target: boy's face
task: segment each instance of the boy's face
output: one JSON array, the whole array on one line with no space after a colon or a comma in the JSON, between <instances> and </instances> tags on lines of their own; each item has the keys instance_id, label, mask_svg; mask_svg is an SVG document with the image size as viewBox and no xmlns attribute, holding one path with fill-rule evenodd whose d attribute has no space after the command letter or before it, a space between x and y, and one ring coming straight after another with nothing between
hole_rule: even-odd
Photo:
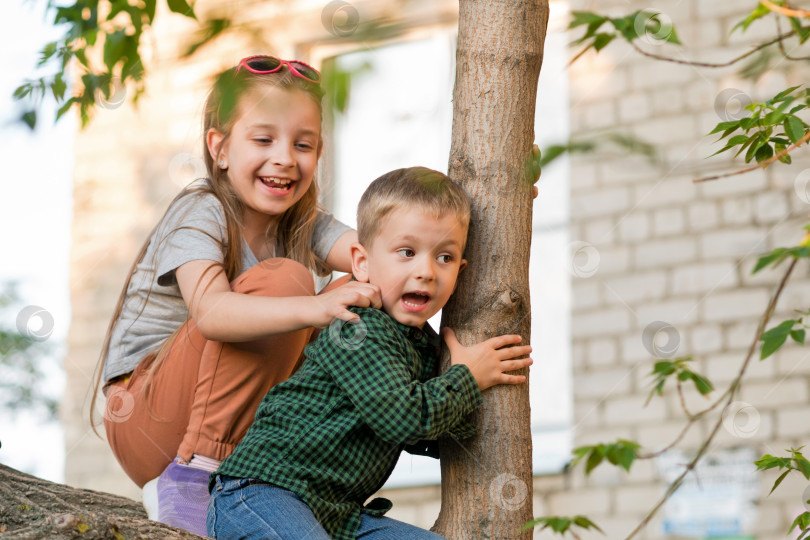
<instances>
[{"instance_id":1,"label":"boy's face","mask_svg":"<svg viewBox=\"0 0 810 540\"><path fill-rule=\"evenodd\" d=\"M376 285L381 289L383 308L387 313L402 324L421 328L427 320L441 309L454 291L458 275L467 263L461 256L467 232L454 214L448 214L439 218L417 207L405 207L394 211L389 215L370 246L352 244L353 273L356 279Z\"/></svg>"}]
</instances>

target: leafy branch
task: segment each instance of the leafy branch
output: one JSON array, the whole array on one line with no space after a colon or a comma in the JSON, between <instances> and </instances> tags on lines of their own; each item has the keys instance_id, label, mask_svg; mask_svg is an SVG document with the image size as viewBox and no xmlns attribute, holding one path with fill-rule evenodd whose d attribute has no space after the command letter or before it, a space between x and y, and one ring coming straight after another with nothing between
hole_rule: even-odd
<instances>
[{"instance_id":1,"label":"leafy branch","mask_svg":"<svg viewBox=\"0 0 810 540\"><path fill-rule=\"evenodd\" d=\"M30 109L23 114L22 120L33 129L37 120L36 106L50 93L59 107L56 116L57 121L74 105L78 106L83 126L87 125L98 95L110 101L119 89L130 83L134 88L133 102L137 102L138 97L143 91L144 68L139 49L143 32L153 24L158 0L141 0L135 3L124 0L76 0L72 5L60 6L50 2L48 7L54 11L53 26L66 27L63 37L46 44L40 52L39 67L55 62L57 70L51 74L27 80L14 91L14 99L32 101ZM80 71L80 86L74 95L66 99L67 84L65 78L69 65L75 65ZM196 15L186 0L166 0L169 10L196 20ZM101 66L91 59L96 58L100 52Z\"/></svg>"},{"instance_id":2,"label":"leafy branch","mask_svg":"<svg viewBox=\"0 0 810 540\"><path fill-rule=\"evenodd\" d=\"M588 518L582 515L578 515L573 517L550 516L533 519L524 525L521 530L529 530L537 526L541 526L540 531L549 528L554 532L563 535L569 532L574 539L580 540L580 536L573 529L574 526L587 530L593 529L603 534L605 533L593 522Z\"/></svg>"}]
</instances>

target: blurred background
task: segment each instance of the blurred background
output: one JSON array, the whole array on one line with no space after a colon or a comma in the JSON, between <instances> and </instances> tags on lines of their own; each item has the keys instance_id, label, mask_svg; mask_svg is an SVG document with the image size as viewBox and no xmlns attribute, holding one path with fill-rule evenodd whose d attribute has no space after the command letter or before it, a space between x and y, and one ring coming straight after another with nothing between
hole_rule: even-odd
<instances>
[{"instance_id":1,"label":"blurred background","mask_svg":"<svg viewBox=\"0 0 810 540\"><path fill-rule=\"evenodd\" d=\"M692 179L737 170L743 165L726 154L708 157L718 149L706 135L717 123L746 117L745 105L809 80L807 61L789 61L768 50L718 69L688 63L724 63L775 35L772 20L755 21L745 33L732 30L757 4L735 0L608 1L553 0L535 118L536 143L544 150L558 144L573 150L545 167L534 206L531 263L533 365L530 383L532 418L535 515L589 515L611 539L625 536L640 521L718 422L722 424L708 457L646 529L640 538L783 538L794 517L806 509L805 480L794 474L767 497L778 472L757 473L752 460L805 444L810 433L810 353L791 343L764 362L755 362L734 405L702 417L682 436L686 415L711 403L687 384L682 397L670 388L646 405L654 361L691 356L693 369L708 376L722 394L736 374L780 272L772 269L750 274L760 253L800 241L810 206L810 164L803 150L793 153L793 163L699 185ZM108 321L134 255L176 192L202 174L200 119L204 97L214 74L250 54L270 52L346 76L347 100L331 99L325 120L326 146L319 173L325 206L351 226L361 191L381 173L401 166L422 165L446 171L450 137L458 2L305 0L226 2L199 0L194 9L203 22L225 17L232 21L227 33L185 55L201 35L200 24L159 7L157 21L143 45L148 88L134 108L125 85L99 104L91 124L82 131L72 113L53 127L45 106L35 133L15 120L23 112L9 99L15 87L33 72L39 47L58 31L43 22L42 3L13 4L15 22L2 37L2 158L8 166L0 195L3 255L0 268L3 344L0 423L0 462L49 479L139 498L139 494L88 424L88 389ZM599 10L616 17L648 9L676 25L682 46L672 44L665 25L652 32L642 24L637 45L645 52L681 62L660 61L644 55L619 39L597 54L592 49L568 65L580 49L569 44L583 33L566 29L577 10ZM430 527L439 511L440 478L435 461L404 457L384 490L395 503L391 516ZM662 459L637 460L630 473L602 465L586 478L581 468L566 469L572 447L619 439L637 439L649 453L680 440ZM810 307L810 281L806 263L800 263L777 308L773 324ZM523 490L507 482L500 499L504 509L530 503ZM794 40L785 49L798 58L809 53Z\"/></svg>"}]
</instances>

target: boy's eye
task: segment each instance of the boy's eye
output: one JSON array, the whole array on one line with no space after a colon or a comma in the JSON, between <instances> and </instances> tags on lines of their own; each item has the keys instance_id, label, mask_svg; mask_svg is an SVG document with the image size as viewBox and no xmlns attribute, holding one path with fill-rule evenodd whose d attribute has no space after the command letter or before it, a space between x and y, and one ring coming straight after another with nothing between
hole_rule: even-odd
<instances>
[{"instance_id":1,"label":"boy's eye","mask_svg":"<svg viewBox=\"0 0 810 540\"><path fill-rule=\"evenodd\" d=\"M452 260L452 256L447 254L443 254L445 255L440 255L438 258L439 262L444 263L450 263Z\"/></svg>"},{"instance_id":2,"label":"boy's eye","mask_svg":"<svg viewBox=\"0 0 810 540\"><path fill-rule=\"evenodd\" d=\"M401 256L409 258L415 256L415 252L411 249L408 248L398 249L397 251Z\"/></svg>"}]
</instances>

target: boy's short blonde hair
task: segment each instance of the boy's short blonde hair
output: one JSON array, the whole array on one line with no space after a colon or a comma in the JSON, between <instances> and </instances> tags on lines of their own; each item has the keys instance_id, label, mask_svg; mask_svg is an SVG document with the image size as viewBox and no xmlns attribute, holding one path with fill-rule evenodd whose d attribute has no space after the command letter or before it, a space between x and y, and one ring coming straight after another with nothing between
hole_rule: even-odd
<instances>
[{"instance_id":1,"label":"boy's short blonde hair","mask_svg":"<svg viewBox=\"0 0 810 540\"><path fill-rule=\"evenodd\" d=\"M438 218L448 214L454 214L466 231L470 220L470 203L467 194L445 174L425 167L411 167L391 171L374 180L365 191L359 203L357 214L359 242L367 247L371 245L391 212L406 206L417 207L433 214Z\"/></svg>"}]
</instances>

